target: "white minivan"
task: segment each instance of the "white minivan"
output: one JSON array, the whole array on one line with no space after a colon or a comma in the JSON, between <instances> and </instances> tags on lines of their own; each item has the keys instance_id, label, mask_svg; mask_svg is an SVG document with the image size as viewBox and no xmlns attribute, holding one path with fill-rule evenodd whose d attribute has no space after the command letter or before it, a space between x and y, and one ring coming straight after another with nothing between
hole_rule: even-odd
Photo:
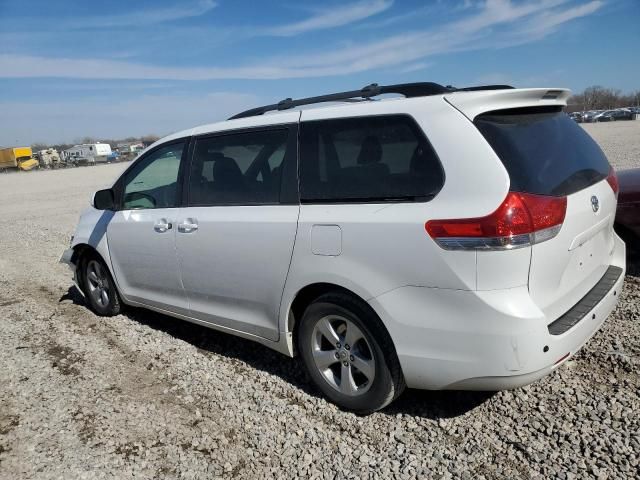
<instances>
[{"instance_id":1,"label":"white minivan","mask_svg":"<svg viewBox=\"0 0 640 480\"><path fill-rule=\"evenodd\" d=\"M514 89L505 85L457 89L428 82L383 86L373 84L363 89L258 107L224 121L173 134L148 147L109 189L95 192L92 206L82 214L69 250L63 255L91 309L98 315L116 315L124 305L143 307L259 342L290 356L299 355L317 388L340 407L368 413L386 406L405 388L503 390L529 384L558 368L593 335L616 305L625 272L625 245L613 231L618 189L616 176L598 145L562 111L570 92L562 89ZM331 105L301 110L296 107L325 102Z\"/></svg>"}]
</instances>

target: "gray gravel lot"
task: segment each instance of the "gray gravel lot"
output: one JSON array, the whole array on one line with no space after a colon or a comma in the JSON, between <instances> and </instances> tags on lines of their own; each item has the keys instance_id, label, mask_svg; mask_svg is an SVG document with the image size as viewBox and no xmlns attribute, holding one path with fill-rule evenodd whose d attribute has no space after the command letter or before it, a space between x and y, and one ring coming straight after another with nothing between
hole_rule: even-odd
<instances>
[{"instance_id":1,"label":"gray gravel lot","mask_svg":"<svg viewBox=\"0 0 640 480\"><path fill-rule=\"evenodd\" d=\"M585 123L580 125L599 143L607 155L610 161L616 168L621 170L640 166L640 121L617 121L619 122L596 123Z\"/></svg>"},{"instance_id":2,"label":"gray gravel lot","mask_svg":"<svg viewBox=\"0 0 640 480\"><path fill-rule=\"evenodd\" d=\"M146 311L134 310L110 319L95 317L72 286L66 267L56 263L92 190L109 183L125 166L118 164L65 170L0 175L0 479L37 478L417 478L637 478L640 473L640 380L640 274L637 264L631 268L618 307L601 330L574 359L546 379L516 391L494 393L408 391L386 410L363 418L342 411L318 397L302 371L301 363L249 342ZM640 166L639 145L640 122L586 125L618 167Z\"/></svg>"}]
</instances>

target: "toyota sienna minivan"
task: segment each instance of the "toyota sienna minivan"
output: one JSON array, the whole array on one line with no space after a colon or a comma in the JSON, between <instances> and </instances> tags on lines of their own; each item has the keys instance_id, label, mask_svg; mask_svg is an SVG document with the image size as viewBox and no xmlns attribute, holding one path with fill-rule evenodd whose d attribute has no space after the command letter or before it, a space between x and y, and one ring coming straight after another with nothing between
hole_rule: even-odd
<instances>
[{"instance_id":1,"label":"toyota sienna minivan","mask_svg":"<svg viewBox=\"0 0 640 480\"><path fill-rule=\"evenodd\" d=\"M91 309L100 316L117 315L125 305L142 307L255 341L290 356L299 355L313 382L324 396L341 407L362 413L384 408L406 388L500 390L526 385L554 371L595 334L615 306L623 285L625 246L613 230L618 188L616 175L598 145L562 111L570 92L563 89L515 89L504 85L455 89L429 82L384 86L372 84L359 90L297 100L288 99L238 114L229 120L169 135L147 148L110 188L94 193L91 207L82 214L69 249L63 255ZM296 108L327 102L322 108Z\"/></svg>"}]
</instances>

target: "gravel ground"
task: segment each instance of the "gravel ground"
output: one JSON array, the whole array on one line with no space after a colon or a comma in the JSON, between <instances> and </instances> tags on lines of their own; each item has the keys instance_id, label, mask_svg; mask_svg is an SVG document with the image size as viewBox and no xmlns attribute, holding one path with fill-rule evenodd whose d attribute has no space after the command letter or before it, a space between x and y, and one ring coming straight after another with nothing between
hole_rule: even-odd
<instances>
[{"instance_id":1,"label":"gravel ground","mask_svg":"<svg viewBox=\"0 0 640 480\"><path fill-rule=\"evenodd\" d=\"M296 359L289 359L256 344L139 309L107 320L93 316L71 284L66 267L56 263L91 192L112 180L125 166L112 165L68 170L0 175L0 478L328 478L637 478L640 473L640 383L638 372L640 349L640 274L637 264L631 268L618 307L598 334L568 364L543 380L515 391L494 393L408 391L387 409L364 418L344 412L318 397ZM638 165L638 121L634 124L602 124L585 126L599 140L617 166Z\"/></svg>"},{"instance_id":2,"label":"gravel ground","mask_svg":"<svg viewBox=\"0 0 640 480\"><path fill-rule=\"evenodd\" d=\"M587 123L581 124L586 131L599 143L607 155L610 161L616 168L621 170L640 166L640 121L620 121L616 122L594 123Z\"/></svg>"}]
</instances>

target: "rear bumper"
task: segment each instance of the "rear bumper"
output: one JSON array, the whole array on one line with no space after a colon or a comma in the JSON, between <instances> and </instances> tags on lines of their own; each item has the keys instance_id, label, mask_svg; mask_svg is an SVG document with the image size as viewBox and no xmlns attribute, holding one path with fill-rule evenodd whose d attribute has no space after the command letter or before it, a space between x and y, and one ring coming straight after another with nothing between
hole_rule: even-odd
<instances>
[{"instance_id":1,"label":"rear bumper","mask_svg":"<svg viewBox=\"0 0 640 480\"><path fill-rule=\"evenodd\" d=\"M581 319L561 334L552 335L548 328L554 319L547 318L530 297L526 286L502 290L480 291L451 290L420 287L402 287L370 300L372 306L382 318L394 342L407 384L411 388L445 389L497 390L515 388L531 383L556 369L580 349L597 331L614 308L623 285L625 249L624 243L616 236L612 264L622 269L618 278L593 307L588 309Z\"/></svg>"}]
</instances>

